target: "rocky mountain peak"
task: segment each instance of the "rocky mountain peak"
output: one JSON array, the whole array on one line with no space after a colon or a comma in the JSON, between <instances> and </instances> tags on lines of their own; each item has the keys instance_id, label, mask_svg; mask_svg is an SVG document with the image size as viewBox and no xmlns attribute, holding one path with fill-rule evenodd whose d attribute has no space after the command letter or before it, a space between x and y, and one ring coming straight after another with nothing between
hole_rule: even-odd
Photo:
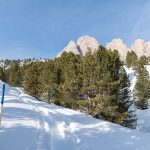
<instances>
[{"instance_id":1,"label":"rocky mountain peak","mask_svg":"<svg viewBox=\"0 0 150 150\"><path fill-rule=\"evenodd\" d=\"M122 39L118 38L117 39L113 39L111 42L106 44L106 48L109 49L114 50L118 50L119 54L120 54L120 58L123 60L125 60L128 51L134 50L138 57L139 57L143 55L148 56L146 57L150 56L150 42L146 42L142 39L139 39L135 40L135 41L130 48L126 45ZM97 40L93 37L86 35L78 38L77 43L73 42L75 41L70 41L66 47L59 53L58 53L57 57L60 57L61 55L64 51L69 52L73 52L74 54L78 54L82 56L83 56L89 51L93 52L98 49L99 45L100 45Z\"/></svg>"},{"instance_id":2,"label":"rocky mountain peak","mask_svg":"<svg viewBox=\"0 0 150 150\"><path fill-rule=\"evenodd\" d=\"M77 44L78 48L82 53L82 55L85 55L88 51L92 51L92 52L98 49L99 45L98 41L93 37L86 35L81 37L77 40Z\"/></svg>"},{"instance_id":3,"label":"rocky mountain peak","mask_svg":"<svg viewBox=\"0 0 150 150\"><path fill-rule=\"evenodd\" d=\"M73 52L74 54L78 54L82 56L86 54L88 51L92 51L92 52L98 49L99 44L97 40L93 37L85 35L85 36L80 37L77 41L77 45L74 41L70 41L68 45L59 53L58 52L57 57L60 57L61 55L64 51L69 52Z\"/></svg>"},{"instance_id":4,"label":"rocky mountain peak","mask_svg":"<svg viewBox=\"0 0 150 150\"><path fill-rule=\"evenodd\" d=\"M148 56L150 55L150 42L145 42L145 41L141 39L139 39L135 40L135 41L131 47L132 51L133 49L139 58L140 57L143 55Z\"/></svg>"},{"instance_id":5,"label":"rocky mountain peak","mask_svg":"<svg viewBox=\"0 0 150 150\"><path fill-rule=\"evenodd\" d=\"M119 53L122 60L125 60L127 53L129 50L129 49L125 43L124 43L122 39L119 38L117 39L112 40L112 42L106 44L106 48L109 49L114 50L118 50Z\"/></svg>"},{"instance_id":6,"label":"rocky mountain peak","mask_svg":"<svg viewBox=\"0 0 150 150\"><path fill-rule=\"evenodd\" d=\"M79 54L80 56L80 54L77 47L76 43L74 41L70 41L66 47L60 52L57 54L57 57L60 57L63 52L73 52L75 54Z\"/></svg>"}]
</instances>

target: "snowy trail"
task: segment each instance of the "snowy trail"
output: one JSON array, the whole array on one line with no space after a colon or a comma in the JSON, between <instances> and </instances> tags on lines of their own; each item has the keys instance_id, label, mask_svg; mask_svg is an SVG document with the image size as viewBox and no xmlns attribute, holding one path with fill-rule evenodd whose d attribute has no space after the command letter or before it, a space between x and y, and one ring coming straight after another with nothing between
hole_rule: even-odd
<instances>
[{"instance_id":1,"label":"snowy trail","mask_svg":"<svg viewBox=\"0 0 150 150\"><path fill-rule=\"evenodd\" d=\"M37 147L43 149L44 146L45 148L50 150L53 149L60 149L62 148L62 144L60 147L57 143L61 143L62 142L64 148L71 149L77 149L78 146L75 144L78 144L78 140L75 135L71 132L68 132L72 129L69 129L70 122L74 121L67 118L55 112L50 110L51 108L51 106L48 107L48 105L42 102L39 102L35 100L31 96L30 100L29 98L25 98L30 96L26 95L20 91L19 98L19 99L24 101L26 103L31 105L33 110L33 111L37 112L38 119L37 126L40 130L37 134L37 141L39 141ZM64 137L65 136L63 131L68 129L67 133L70 138L69 139L66 144L66 146L64 140L62 140ZM70 143L70 146L68 146L68 142ZM58 135L59 138L58 139L56 135ZM51 143L48 145L46 144ZM44 143L41 142L44 141ZM48 133L50 134L47 134ZM61 137L63 138L60 138Z\"/></svg>"},{"instance_id":2,"label":"snowy trail","mask_svg":"<svg viewBox=\"0 0 150 150\"><path fill-rule=\"evenodd\" d=\"M2 128L0 131L0 150L8 150L12 149L17 150L72 150L96 150L100 149L105 150L149 150L150 148L149 140L150 136L150 133L147 133L128 129L115 124L110 123L105 121L95 119L82 113L61 107L56 106L52 104L50 105L43 102L38 101L34 98L28 95L24 94L24 92L18 88L10 88L8 85L7 88L4 107L4 115L2 124Z\"/></svg>"},{"instance_id":3,"label":"snowy trail","mask_svg":"<svg viewBox=\"0 0 150 150\"><path fill-rule=\"evenodd\" d=\"M35 136L36 138L36 143L37 143L35 147L33 148L39 150L44 150L46 149L51 150L52 148L51 131L50 133L49 121L48 121L49 119L43 111L40 111L39 106L40 108L40 104L42 105L43 103L42 102L38 102L38 101L31 97L29 99L29 96L25 94L19 89L16 90L19 92L19 96L18 96L20 100L21 101L25 102L25 103L30 105L31 106L33 111L36 112L35 119L36 117L35 123L36 121L36 128L38 129ZM32 147L31 149L33 149Z\"/></svg>"},{"instance_id":4,"label":"snowy trail","mask_svg":"<svg viewBox=\"0 0 150 150\"><path fill-rule=\"evenodd\" d=\"M27 150L34 149L41 150L50 149L50 145L47 144L50 143L45 140L48 140L49 142L49 138L50 134L47 134L45 130L45 123L46 125L45 117L43 117L41 113L36 110L37 108L38 110L38 100L33 106L33 103L25 102L20 96L21 93L18 92L21 92L17 89L10 89L12 90L8 90L7 96L5 98L6 102L4 108L4 120L6 121L3 121L2 128L0 132L6 134L4 133L10 130L8 129L12 129L16 128L16 130L19 130L14 132L17 133L17 136L15 133L14 135L16 139L20 138L21 139L23 138L24 143L22 143L22 147L20 148L20 141L18 145L17 143L17 139L15 143L12 143L13 148L15 145L15 149L27 149ZM2 145L4 144L4 149L8 149L7 146L10 146L4 143ZM10 141L12 141L14 140L10 138ZM24 139L24 135L22 135L25 134L25 138ZM13 137L12 135L9 137ZM9 141L9 138L6 136L8 139ZM25 131L22 133L20 132Z\"/></svg>"}]
</instances>

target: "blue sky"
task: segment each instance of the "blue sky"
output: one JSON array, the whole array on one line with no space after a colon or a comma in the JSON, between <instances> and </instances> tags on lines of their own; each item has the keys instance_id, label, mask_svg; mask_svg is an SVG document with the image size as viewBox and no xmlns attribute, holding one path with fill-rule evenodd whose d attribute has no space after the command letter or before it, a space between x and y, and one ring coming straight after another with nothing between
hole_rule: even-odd
<instances>
[{"instance_id":1,"label":"blue sky","mask_svg":"<svg viewBox=\"0 0 150 150\"><path fill-rule=\"evenodd\" d=\"M100 43L104 45L109 42L114 38L122 38L129 46L137 38L142 38L147 41L150 41L150 0L0 0L0 59L11 59L34 58L32 57L41 58L54 58L58 52L64 48L70 40L77 40L79 36L86 35L90 35L95 37Z\"/></svg>"}]
</instances>

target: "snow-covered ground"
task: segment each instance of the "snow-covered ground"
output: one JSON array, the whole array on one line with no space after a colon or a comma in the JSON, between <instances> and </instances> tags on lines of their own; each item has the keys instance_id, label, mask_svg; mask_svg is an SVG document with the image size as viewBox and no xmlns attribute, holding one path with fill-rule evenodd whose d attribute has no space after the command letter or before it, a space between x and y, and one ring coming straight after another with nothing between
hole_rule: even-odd
<instances>
[{"instance_id":1,"label":"snow-covered ground","mask_svg":"<svg viewBox=\"0 0 150 150\"><path fill-rule=\"evenodd\" d=\"M60 150L150 150L150 141L149 143L150 135L150 109L142 111L137 110L138 118L138 130L132 130L112 123L97 119L95 119L82 113L72 110L61 107L56 106L52 104L50 105L43 102L38 101L32 97L24 93L21 89L17 88L12 88L7 85L6 88L6 93L4 107L3 112L2 125L0 131L0 150ZM132 69L126 69L131 81L131 90L133 90L135 84L136 78Z\"/></svg>"},{"instance_id":2,"label":"snow-covered ground","mask_svg":"<svg viewBox=\"0 0 150 150\"><path fill-rule=\"evenodd\" d=\"M146 110L138 110L136 111L137 115L137 120L138 118L137 123L137 130L143 131L149 133L150 133L150 108ZM125 67L125 69L129 77L129 79L131 83L131 89L132 93L135 87L136 82L136 78L135 71L131 68L129 68ZM150 76L150 65L145 65L145 67L147 70ZM150 106L150 99L149 101L149 108Z\"/></svg>"},{"instance_id":3,"label":"snow-covered ground","mask_svg":"<svg viewBox=\"0 0 150 150\"><path fill-rule=\"evenodd\" d=\"M145 132L149 132L150 134L150 98L149 101L149 109L143 110L137 110L138 120L138 124L137 129ZM147 70L150 76L150 65L146 65L145 67Z\"/></svg>"},{"instance_id":4,"label":"snow-covered ground","mask_svg":"<svg viewBox=\"0 0 150 150\"><path fill-rule=\"evenodd\" d=\"M61 107L56 106L47 104L43 102L39 102L30 96L25 94L18 88L12 88L6 85L6 94L3 112L2 125L0 131L0 150L11 150L9 149L17 150L79 150L96 150L100 149L105 150L149 150L150 148L149 137L150 139L150 134L144 132L133 130L128 129L121 126L104 121L93 118L82 113Z\"/></svg>"},{"instance_id":5,"label":"snow-covered ground","mask_svg":"<svg viewBox=\"0 0 150 150\"><path fill-rule=\"evenodd\" d=\"M125 65L124 67L129 78L131 86L130 84L130 89L133 93L134 89L136 82L136 78L135 71L131 68L127 68Z\"/></svg>"}]
</instances>

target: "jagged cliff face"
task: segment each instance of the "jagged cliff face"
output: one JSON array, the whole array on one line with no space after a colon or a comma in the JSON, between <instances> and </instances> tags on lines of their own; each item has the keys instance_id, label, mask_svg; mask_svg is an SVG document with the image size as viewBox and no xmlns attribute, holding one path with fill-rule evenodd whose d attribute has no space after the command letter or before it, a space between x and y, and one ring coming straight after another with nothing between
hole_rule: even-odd
<instances>
[{"instance_id":1,"label":"jagged cliff face","mask_svg":"<svg viewBox=\"0 0 150 150\"><path fill-rule=\"evenodd\" d=\"M87 36L82 36L84 37L80 37L77 41L77 45L80 52L81 50L81 54L84 55L89 51L93 52L98 49L99 44L97 40L93 37Z\"/></svg>"},{"instance_id":2,"label":"jagged cliff face","mask_svg":"<svg viewBox=\"0 0 150 150\"><path fill-rule=\"evenodd\" d=\"M125 60L127 53L129 50L129 49L126 44L121 40L123 39L115 39L113 40L112 41L112 42L106 44L106 48L109 49L114 50L118 50L119 53L122 60Z\"/></svg>"},{"instance_id":3,"label":"jagged cliff face","mask_svg":"<svg viewBox=\"0 0 150 150\"><path fill-rule=\"evenodd\" d=\"M87 36L88 35L80 37L77 41L77 43L73 42L75 41L70 41L68 45L59 53L58 52L57 57L60 57L63 52L73 52L74 54L78 54L82 56L84 55L89 51L93 52L98 49L99 44L97 40L93 37Z\"/></svg>"},{"instance_id":4,"label":"jagged cliff face","mask_svg":"<svg viewBox=\"0 0 150 150\"><path fill-rule=\"evenodd\" d=\"M136 39L134 43L131 47L131 49L134 50L138 57L141 57L142 55L149 56L150 54L150 42L145 42L145 41L141 39L137 39L137 41Z\"/></svg>"},{"instance_id":5,"label":"jagged cliff face","mask_svg":"<svg viewBox=\"0 0 150 150\"><path fill-rule=\"evenodd\" d=\"M121 39L116 39L106 45L106 48L109 49L113 50L116 49L118 50L122 60L125 60L127 53L127 52L132 50L136 52L134 53L136 53L138 57L140 57L144 55L148 57L149 55L150 57L150 42L145 42L144 40L140 39L135 40L135 41L130 48L128 47L127 46Z\"/></svg>"},{"instance_id":6,"label":"jagged cliff face","mask_svg":"<svg viewBox=\"0 0 150 150\"><path fill-rule=\"evenodd\" d=\"M131 47L129 47L124 43L122 39L115 39L111 42L106 44L106 48L109 49L114 50L118 50L121 59L124 60L126 59L127 52L132 50L136 53L138 57L141 57L143 55L148 56L146 57L150 56L150 42L145 42L144 40L140 39L135 40ZM89 51L93 52L98 49L99 44L100 45L97 40L93 37L87 36L87 35L79 38L76 44L74 41L70 41L68 45L59 53L58 53L57 57L60 57L62 53L62 52L66 51L67 52L73 52L74 54L78 54L82 56L83 56Z\"/></svg>"}]
</instances>

